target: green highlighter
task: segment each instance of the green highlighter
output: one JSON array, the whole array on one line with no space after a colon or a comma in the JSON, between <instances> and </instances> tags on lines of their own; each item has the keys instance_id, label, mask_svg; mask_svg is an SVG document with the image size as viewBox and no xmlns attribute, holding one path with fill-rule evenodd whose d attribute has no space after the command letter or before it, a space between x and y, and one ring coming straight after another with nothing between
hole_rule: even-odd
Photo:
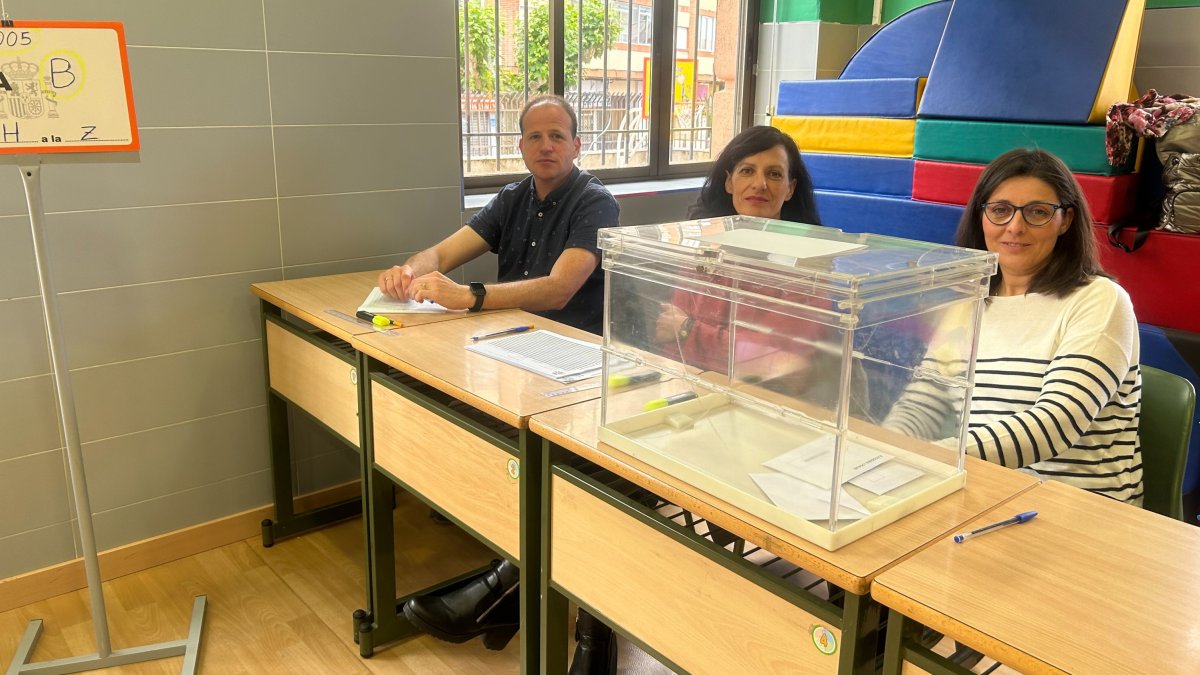
<instances>
[{"instance_id":1,"label":"green highlighter","mask_svg":"<svg viewBox=\"0 0 1200 675\"><path fill-rule=\"evenodd\" d=\"M608 384L610 388L617 388L658 381L662 379L662 373L657 371L650 371L648 372L630 375L613 375L609 377Z\"/></svg>"}]
</instances>

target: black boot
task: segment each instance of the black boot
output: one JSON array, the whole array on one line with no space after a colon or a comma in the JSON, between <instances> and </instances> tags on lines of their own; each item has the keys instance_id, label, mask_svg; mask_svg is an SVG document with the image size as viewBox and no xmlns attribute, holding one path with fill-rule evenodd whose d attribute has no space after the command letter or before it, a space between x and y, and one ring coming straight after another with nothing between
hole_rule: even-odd
<instances>
[{"instance_id":1,"label":"black boot","mask_svg":"<svg viewBox=\"0 0 1200 675\"><path fill-rule=\"evenodd\" d=\"M520 612L518 587L519 567L506 560L493 563L493 568L453 591L440 595L429 594L412 598L403 607L404 616L417 627L438 639L453 643L460 643L482 634L485 647L494 650L503 649L519 629Z\"/></svg>"},{"instance_id":2,"label":"black boot","mask_svg":"<svg viewBox=\"0 0 1200 675\"><path fill-rule=\"evenodd\" d=\"M577 644L568 675L615 675L617 668L617 641L611 629L593 616L580 608L577 619L575 636Z\"/></svg>"}]
</instances>

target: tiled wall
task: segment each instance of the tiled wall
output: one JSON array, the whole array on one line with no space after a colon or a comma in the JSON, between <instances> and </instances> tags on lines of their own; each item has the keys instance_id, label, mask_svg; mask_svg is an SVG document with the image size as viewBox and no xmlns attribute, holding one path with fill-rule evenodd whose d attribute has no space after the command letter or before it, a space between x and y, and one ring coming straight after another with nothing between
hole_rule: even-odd
<instances>
[{"instance_id":1,"label":"tiled wall","mask_svg":"<svg viewBox=\"0 0 1200 675\"><path fill-rule=\"evenodd\" d=\"M1154 9L1145 13L1142 35L1136 64L1135 83L1141 92L1153 87L1163 94L1182 93L1200 97L1200 9L1196 7Z\"/></svg>"},{"instance_id":2,"label":"tiled wall","mask_svg":"<svg viewBox=\"0 0 1200 675\"><path fill-rule=\"evenodd\" d=\"M384 267L458 229L461 207L453 3L289 0L54 0L7 0L4 6L12 19L113 20L124 22L143 149L132 164L48 164L42 173L51 262L60 305L99 544L105 549L269 503L261 334L251 282ZM76 557L66 478L25 202L16 168L0 174L0 545L0 578ZM306 492L356 477L353 456L296 418L298 485Z\"/></svg>"}]
</instances>

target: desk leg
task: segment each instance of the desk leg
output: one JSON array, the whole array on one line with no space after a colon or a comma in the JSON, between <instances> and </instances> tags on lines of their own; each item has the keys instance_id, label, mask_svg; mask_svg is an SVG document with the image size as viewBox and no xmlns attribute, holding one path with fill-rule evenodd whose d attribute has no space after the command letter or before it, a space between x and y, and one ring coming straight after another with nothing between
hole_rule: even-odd
<instances>
[{"instance_id":1,"label":"desk leg","mask_svg":"<svg viewBox=\"0 0 1200 675\"><path fill-rule=\"evenodd\" d=\"M520 594L521 629L519 634L521 643L521 673L526 674L536 674L540 672L542 630L541 625L542 570L541 559L546 528L543 487L543 472L546 466L544 459L544 441L526 428L520 431L520 471L519 475L520 507L519 519L521 527L519 549L521 558L520 573L521 577Z\"/></svg>"},{"instance_id":2,"label":"desk leg","mask_svg":"<svg viewBox=\"0 0 1200 675\"><path fill-rule=\"evenodd\" d=\"M881 606L867 595L857 595L846 591L844 598L842 638L839 672L860 675L872 675L876 672L876 663L881 616L882 610Z\"/></svg>"},{"instance_id":3,"label":"desk leg","mask_svg":"<svg viewBox=\"0 0 1200 675\"><path fill-rule=\"evenodd\" d=\"M294 506L294 483L292 469L291 442L288 417L288 401L271 390L266 325L268 315L281 320L282 312L279 308L260 300L263 342L263 354L269 423L269 442L275 519L265 519L261 522L263 546L270 548L276 540L296 535L322 526L351 518L361 513L362 499L354 498L296 514ZM360 383L360 402L363 387Z\"/></svg>"},{"instance_id":4,"label":"desk leg","mask_svg":"<svg viewBox=\"0 0 1200 675\"><path fill-rule=\"evenodd\" d=\"M917 643L911 636L906 637L906 633L919 634L922 629L920 624L894 611L889 611L887 633L883 659L882 675L902 675L906 661L928 673L940 675L973 675L973 671Z\"/></svg>"},{"instance_id":5,"label":"desk leg","mask_svg":"<svg viewBox=\"0 0 1200 675\"><path fill-rule=\"evenodd\" d=\"M551 548L550 544L552 504L550 500L550 466L566 451L543 439L540 461L539 489L541 502L541 545L538 553L539 569L541 632L540 672L546 675L565 675L568 666L567 641L569 618L569 599L551 586Z\"/></svg>"}]
</instances>

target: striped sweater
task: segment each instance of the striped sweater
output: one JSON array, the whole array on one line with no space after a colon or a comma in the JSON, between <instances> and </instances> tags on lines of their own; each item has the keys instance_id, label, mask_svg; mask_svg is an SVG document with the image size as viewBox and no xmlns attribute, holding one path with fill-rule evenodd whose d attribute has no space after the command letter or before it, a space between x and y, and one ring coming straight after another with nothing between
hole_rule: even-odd
<instances>
[{"instance_id":1,"label":"striped sweater","mask_svg":"<svg viewBox=\"0 0 1200 675\"><path fill-rule=\"evenodd\" d=\"M990 298L983 313L969 421L968 453L1005 466L1032 470L1045 478L1057 480L1139 506L1142 498L1142 464L1137 432L1140 414L1141 386L1137 324L1127 293L1111 280L1098 277L1065 298L1036 294ZM884 424L921 438L937 439L948 416L957 417L951 405L923 380L914 380L894 407ZM951 375L965 364L937 360L936 339L923 365Z\"/></svg>"}]
</instances>

